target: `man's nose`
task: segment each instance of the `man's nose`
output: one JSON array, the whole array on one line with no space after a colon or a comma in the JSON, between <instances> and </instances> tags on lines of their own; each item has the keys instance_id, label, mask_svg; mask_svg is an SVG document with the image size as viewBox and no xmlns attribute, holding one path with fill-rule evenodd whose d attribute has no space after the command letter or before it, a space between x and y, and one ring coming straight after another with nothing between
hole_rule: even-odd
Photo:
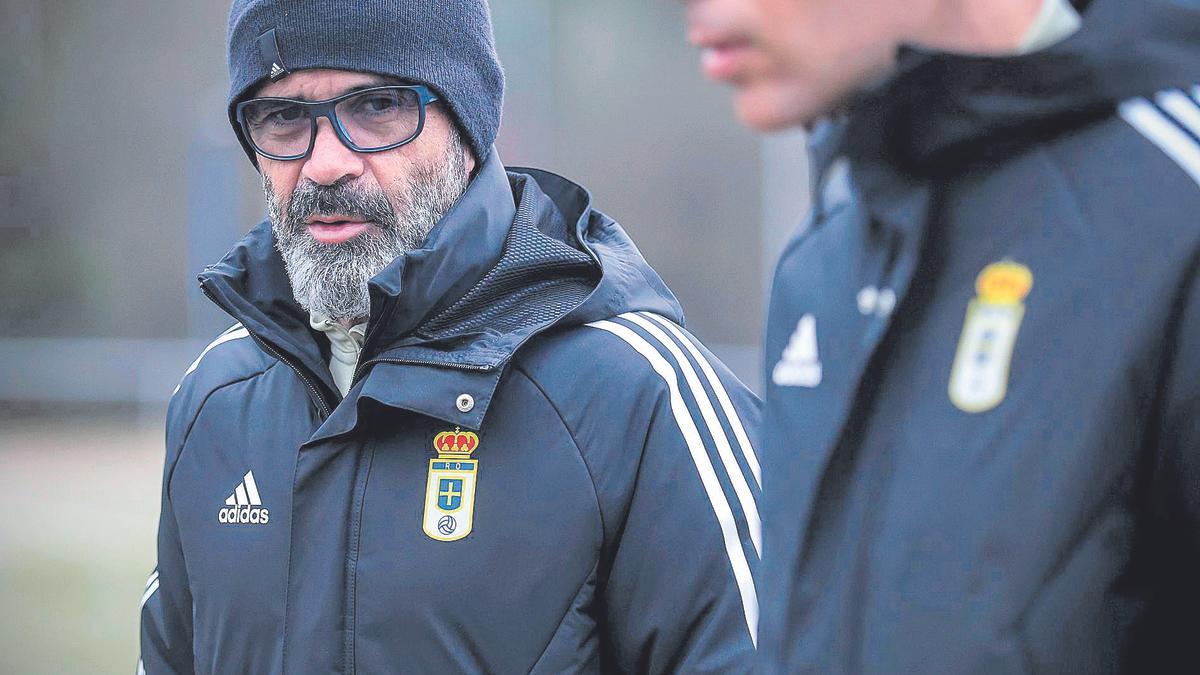
<instances>
[{"instance_id":1,"label":"man's nose","mask_svg":"<svg viewBox=\"0 0 1200 675\"><path fill-rule=\"evenodd\" d=\"M315 183L323 185L331 185L348 176L354 178L363 174L365 163L362 156L348 148L341 142L328 119L323 117L317 120L317 129L312 152L304 161L302 175Z\"/></svg>"}]
</instances>

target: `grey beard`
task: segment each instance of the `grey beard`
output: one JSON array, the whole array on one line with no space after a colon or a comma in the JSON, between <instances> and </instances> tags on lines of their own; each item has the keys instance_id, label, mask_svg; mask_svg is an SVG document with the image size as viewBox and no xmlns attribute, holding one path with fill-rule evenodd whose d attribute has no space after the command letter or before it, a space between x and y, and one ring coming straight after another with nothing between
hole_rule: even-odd
<instances>
[{"instance_id":1,"label":"grey beard","mask_svg":"<svg viewBox=\"0 0 1200 675\"><path fill-rule=\"evenodd\" d=\"M299 183L284 206L276 197L270 180L263 174L263 185L277 248L285 265L295 299L308 313L349 325L365 319L370 313L369 281L399 256L422 245L432 229L466 189L469 180L464 161L461 141L453 135L444 160L433 165L414 168L405 187L392 195L396 209L382 189L368 189L349 181L324 186L304 179ZM313 239L307 230L306 219L315 214L324 215L337 214L372 221L378 228L340 244L324 244Z\"/></svg>"}]
</instances>

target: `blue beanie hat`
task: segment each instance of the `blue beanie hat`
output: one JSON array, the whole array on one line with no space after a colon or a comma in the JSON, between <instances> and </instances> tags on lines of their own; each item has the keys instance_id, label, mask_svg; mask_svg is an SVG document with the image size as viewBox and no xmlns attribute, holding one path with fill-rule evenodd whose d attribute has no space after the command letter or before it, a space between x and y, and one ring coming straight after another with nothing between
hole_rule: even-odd
<instances>
[{"instance_id":1,"label":"blue beanie hat","mask_svg":"<svg viewBox=\"0 0 1200 675\"><path fill-rule=\"evenodd\" d=\"M495 50L487 0L233 0L228 25L228 62L231 80L228 101L229 120L252 162L257 158L236 120L235 106L261 83L280 79L293 71L320 68L375 73L427 85L446 103L480 162L487 157L500 125L504 76Z\"/></svg>"}]
</instances>

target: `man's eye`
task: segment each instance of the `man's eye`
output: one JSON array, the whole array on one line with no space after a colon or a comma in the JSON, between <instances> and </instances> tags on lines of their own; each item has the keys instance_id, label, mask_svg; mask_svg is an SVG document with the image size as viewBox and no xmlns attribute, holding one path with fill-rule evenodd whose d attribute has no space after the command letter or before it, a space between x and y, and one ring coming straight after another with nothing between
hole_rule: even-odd
<instances>
[{"instance_id":1,"label":"man's eye","mask_svg":"<svg viewBox=\"0 0 1200 675\"><path fill-rule=\"evenodd\" d=\"M366 112L375 113L384 113L393 111L400 105L395 96L389 95L374 95L365 98L360 103L360 109Z\"/></svg>"},{"instance_id":2,"label":"man's eye","mask_svg":"<svg viewBox=\"0 0 1200 675\"><path fill-rule=\"evenodd\" d=\"M273 111L267 116L267 121L271 123L284 124L291 123L296 121L303 117L303 111L300 106L293 105L280 108Z\"/></svg>"},{"instance_id":3,"label":"man's eye","mask_svg":"<svg viewBox=\"0 0 1200 675\"><path fill-rule=\"evenodd\" d=\"M305 113L302 107L294 104L271 104L251 107L247 112L247 120L253 128L272 127L288 127L293 126L305 119Z\"/></svg>"}]
</instances>

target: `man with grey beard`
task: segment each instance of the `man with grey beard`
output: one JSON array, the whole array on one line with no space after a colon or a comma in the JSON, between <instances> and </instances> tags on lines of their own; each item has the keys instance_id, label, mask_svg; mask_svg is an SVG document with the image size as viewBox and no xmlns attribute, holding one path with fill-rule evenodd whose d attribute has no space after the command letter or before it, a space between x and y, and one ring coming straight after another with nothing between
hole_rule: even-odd
<instances>
[{"instance_id":1,"label":"man with grey beard","mask_svg":"<svg viewBox=\"0 0 1200 675\"><path fill-rule=\"evenodd\" d=\"M326 186L310 181L299 184L286 201L277 195L269 175L263 172L262 180L277 246L285 264L295 296L301 307L315 316L326 317L340 323L359 323L368 316L371 307L366 283L401 254L419 247L435 224L465 190L469 179L464 160L464 151L459 133L450 127L450 141L441 166L415 167L406 185L391 195L396 207L383 190L368 189L357 183L345 181ZM334 245L323 244L308 234L306 220L313 214L332 216L340 213L356 215L377 225L379 231Z\"/></svg>"},{"instance_id":2,"label":"man with grey beard","mask_svg":"<svg viewBox=\"0 0 1200 675\"><path fill-rule=\"evenodd\" d=\"M747 672L755 647L759 601L753 579L760 553L757 399L683 327L679 304L616 222L593 208L587 191L561 177L532 169L506 170L492 146L499 123L503 84L485 1L452 0L435 8L408 0L236 0L229 19L230 123L262 176L270 216L199 278L204 293L236 321L185 372L169 408L157 564L142 595L141 668L148 673L469 672Z\"/></svg>"}]
</instances>

